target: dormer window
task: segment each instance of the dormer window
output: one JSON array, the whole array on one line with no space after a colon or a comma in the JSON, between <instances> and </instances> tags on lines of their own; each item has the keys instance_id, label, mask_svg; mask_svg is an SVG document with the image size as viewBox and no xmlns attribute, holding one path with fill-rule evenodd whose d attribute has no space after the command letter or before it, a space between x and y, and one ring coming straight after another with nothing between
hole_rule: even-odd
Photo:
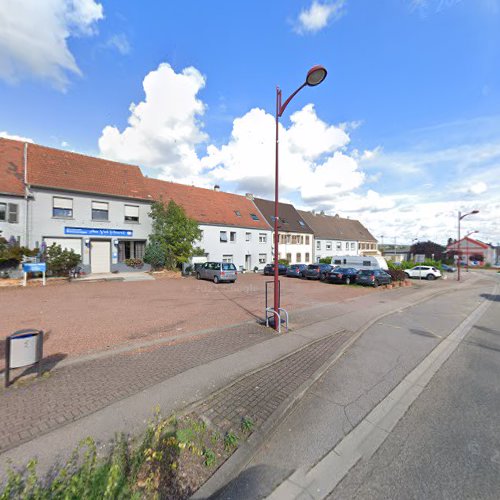
<instances>
[{"instance_id":1,"label":"dormer window","mask_svg":"<svg viewBox=\"0 0 500 500\"><path fill-rule=\"evenodd\" d=\"M259 219L257 215L252 213L250 215L253 220L258 221Z\"/></svg>"},{"instance_id":2,"label":"dormer window","mask_svg":"<svg viewBox=\"0 0 500 500\"><path fill-rule=\"evenodd\" d=\"M241 212L239 210L235 210L234 212L237 217L241 217Z\"/></svg>"}]
</instances>

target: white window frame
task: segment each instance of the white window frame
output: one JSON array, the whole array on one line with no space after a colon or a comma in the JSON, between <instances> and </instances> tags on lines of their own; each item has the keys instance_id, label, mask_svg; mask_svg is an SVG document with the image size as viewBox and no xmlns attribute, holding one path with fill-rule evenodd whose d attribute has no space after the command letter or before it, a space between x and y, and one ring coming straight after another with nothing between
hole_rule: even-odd
<instances>
[{"instance_id":1,"label":"white window frame","mask_svg":"<svg viewBox=\"0 0 500 500\"><path fill-rule=\"evenodd\" d=\"M222 258L222 262L225 263L233 263L233 255L223 255Z\"/></svg>"},{"instance_id":2,"label":"white window frame","mask_svg":"<svg viewBox=\"0 0 500 500\"><path fill-rule=\"evenodd\" d=\"M259 264L265 264L267 260L267 254L263 253L265 254L259 254Z\"/></svg>"},{"instance_id":3,"label":"white window frame","mask_svg":"<svg viewBox=\"0 0 500 500\"><path fill-rule=\"evenodd\" d=\"M332 250L332 243L331 241L327 241L326 244L326 248L327 252L328 250Z\"/></svg>"},{"instance_id":4,"label":"white window frame","mask_svg":"<svg viewBox=\"0 0 500 500\"><path fill-rule=\"evenodd\" d=\"M259 243L267 243L267 234L265 233L259 233Z\"/></svg>"},{"instance_id":5,"label":"white window frame","mask_svg":"<svg viewBox=\"0 0 500 500\"><path fill-rule=\"evenodd\" d=\"M222 243L226 243L228 242L228 238L227 231L220 231L220 242Z\"/></svg>"},{"instance_id":6,"label":"white window frame","mask_svg":"<svg viewBox=\"0 0 500 500\"><path fill-rule=\"evenodd\" d=\"M104 222L109 221L109 202L104 202L95 200L91 200L91 217L92 221L102 221ZM99 212L106 212L107 214L107 218L105 219L98 218L94 218L94 211ZM104 206L106 206L106 209L104 209Z\"/></svg>"},{"instance_id":7,"label":"white window frame","mask_svg":"<svg viewBox=\"0 0 500 500\"><path fill-rule=\"evenodd\" d=\"M247 242L251 241L251 239L252 233L250 232L246 232L246 240Z\"/></svg>"},{"instance_id":8,"label":"white window frame","mask_svg":"<svg viewBox=\"0 0 500 500\"><path fill-rule=\"evenodd\" d=\"M229 235L229 241L232 243L236 243L237 237L237 233L235 231L231 231Z\"/></svg>"},{"instance_id":9,"label":"white window frame","mask_svg":"<svg viewBox=\"0 0 500 500\"><path fill-rule=\"evenodd\" d=\"M316 250L321 250L321 242L322 241L318 240L316 242Z\"/></svg>"},{"instance_id":10,"label":"white window frame","mask_svg":"<svg viewBox=\"0 0 500 500\"><path fill-rule=\"evenodd\" d=\"M74 214L73 199L74 198L55 196L53 196L52 201L52 217L57 218L72 219ZM55 215L54 211L55 209L71 211L70 215Z\"/></svg>"}]
</instances>

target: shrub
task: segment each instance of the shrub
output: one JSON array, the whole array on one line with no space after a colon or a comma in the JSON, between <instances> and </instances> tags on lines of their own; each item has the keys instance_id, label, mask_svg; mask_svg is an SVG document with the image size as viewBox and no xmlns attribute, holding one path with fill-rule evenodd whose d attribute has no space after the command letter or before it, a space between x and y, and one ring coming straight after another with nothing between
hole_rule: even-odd
<instances>
[{"instance_id":1,"label":"shrub","mask_svg":"<svg viewBox=\"0 0 500 500\"><path fill-rule=\"evenodd\" d=\"M286 259L278 259L278 263L281 264L287 265L287 266L289 265L289 261ZM274 264L274 259L273 262Z\"/></svg>"},{"instance_id":2,"label":"shrub","mask_svg":"<svg viewBox=\"0 0 500 500\"><path fill-rule=\"evenodd\" d=\"M332 262L332 261L331 257L324 257L319 260L319 263L324 264L331 264Z\"/></svg>"},{"instance_id":3,"label":"shrub","mask_svg":"<svg viewBox=\"0 0 500 500\"><path fill-rule=\"evenodd\" d=\"M132 259L125 259L124 263L125 263L126 266L139 269L143 267L144 263L142 259L130 258Z\"/></svg>"},{"instance_id":4,"label":"shrub","mask_svg":"<svg viewBox=\"0 0 500 500\"><path fill-rule=\"evenodd\" d=\"M0 269L6 269L18 266L25 256L34 256L38 254L38 249L29 250L29 248L20 246L15 239L11 238L8 242L5 238L0 238Z\"/></svg>"},{"instance_id":5,"label":"shrub","mask_svg":"<svg viewBox=\"0 0 500 500\"><path fill-rule=\"evenodd\" d=\"M44 259L47 265L47 271L54 276L68 276L70 270L76 267L81 261L81 257L72 250L62 249L61 246L54 243L45 250Z\"/></svg>"},{"instance_id":6,"label":"shrub","mask_svg":"<svg viewBox=\"0 0 500 500\"><path fill-rule=\"evenodd\" d=\"M400 269L395 269L389 268L386 272L391 275L392 281L404 281L406 276L405 275L404 271Z\"/></svg>"},{"instance_id":7,"label":"shrub","mask_svg":"<svg viewBox=\"0 0 500 500\"><path fill-rule=\"evenodd\" d=\"M165 253L160 243L158 242L152 242L147 245L145 250L144 261L145 262L151 265L154 270L161 269L165 267Z\"/></svg>"}]
</instances>

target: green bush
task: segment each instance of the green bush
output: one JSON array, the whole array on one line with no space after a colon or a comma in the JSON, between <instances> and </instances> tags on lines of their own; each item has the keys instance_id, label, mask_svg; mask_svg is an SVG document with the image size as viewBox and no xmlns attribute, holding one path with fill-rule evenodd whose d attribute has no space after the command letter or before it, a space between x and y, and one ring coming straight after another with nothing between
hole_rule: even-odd
<instances>
[{"instance_id":1,"label":"green bush","mask_svg":"<svg viewBox=\"0 0 500 500\"><path fill-rule=\"evenodd\" d=\"M326 264L331 264L332 262L332 258L330 257L324 257L319 260L319 263Z\"/></svg>"},{"instance_id":2,"label":"green bush","mask_svg":"<svg viewBox=\"0 0 500 500\"><path fill-rule=\"evenodd\" d=\"M165 267L165 252L159 242L155 241L150 243L146 246L144 258L144 262L149 263L154 270L161 269Z\"/></svg>"},{"instance_id":3,"label":"green bush","mask_svg":"<svg viewBox=\"0 0 500 500\"><path fill-rule=\"evenodd\" d=\"M47 272L53 276L68 276L70 270L76 267L81 261L81 257L72 250L62 249L61 246L54 243L44 251L44 260L47 265Z\"/></svg>"},{"instance_id":4,"label":"green bush","mask_svg":"<svg viewBox=\"0 0 500 500\"><path fill-rule=\"evenodd\" d=\"M286 259L278 259L278 264L282 264L288 266L290 264L288 260ZM274 261L273 259L273 263L274 265Z\"/></svg>"},{"instance_id":5,"label":"green bush","mask_svg":"<svg viewBox=\"0 0 500 500\"><path fill-rule=\"evenodd\" d=\"M5 269L15 267L17 267L21 261L22 263L24 256L30 257L34 256L38 254L38 249L31 250L26 247L19 246L15 240L8 241L4 238L0 237L0 269Z\"/></svg>"}]
</instances>

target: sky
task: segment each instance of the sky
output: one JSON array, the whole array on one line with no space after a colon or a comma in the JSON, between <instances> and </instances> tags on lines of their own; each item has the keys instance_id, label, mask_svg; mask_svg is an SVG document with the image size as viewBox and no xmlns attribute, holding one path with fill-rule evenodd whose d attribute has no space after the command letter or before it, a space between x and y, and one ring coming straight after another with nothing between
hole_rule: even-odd
<instances>
[{"instance_id":1,"label":"sky","mask_svg":"<svg viewBox=\"0 0 500 500\"><path fill-rule=\"evenodd\" d=\"M305 87L295 96L280 119L280 200L292 203L298 208L358 219L384 244L430 240L443 244L449 237L456 238L458 213L479 212L462 220L462 235L475 230L477 239L496 244L500 243L500 0L285 0L242 2L219 0L163 0L0 0L0 136L27 139L39 144L139 165L148 176L211 188L216 184L228 191L274 198L276 86L282 88L283 100L304 82L308 69L319 63L329 70L326 80L317 87Z\"/></svg>"}]
</instances>

